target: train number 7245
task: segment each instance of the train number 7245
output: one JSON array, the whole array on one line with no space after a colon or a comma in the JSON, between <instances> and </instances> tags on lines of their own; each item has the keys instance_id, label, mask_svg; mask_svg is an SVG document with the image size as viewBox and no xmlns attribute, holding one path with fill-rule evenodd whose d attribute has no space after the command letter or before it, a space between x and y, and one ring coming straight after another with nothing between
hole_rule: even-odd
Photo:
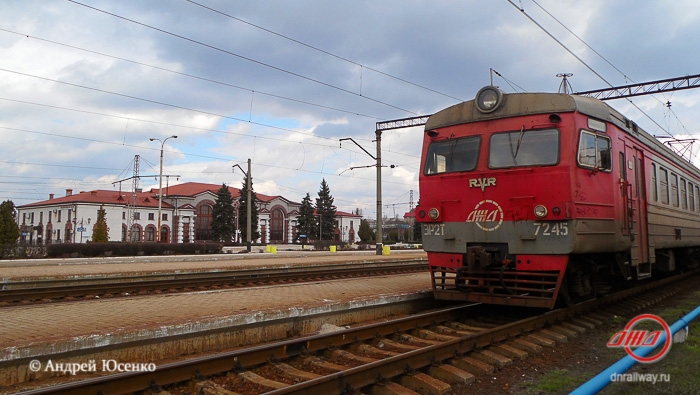
<instances>
[{"instance_id":1,"label":"train number 7245","mask_svg":"<svg viewBox=\"0 0 700 395\"><path fill-rule=\"evenodd\" d=\"M535 230L535 236L539 235L548 236L564 236L568 235L568 222L534 222Z\"/></svg>"}]
</instances>

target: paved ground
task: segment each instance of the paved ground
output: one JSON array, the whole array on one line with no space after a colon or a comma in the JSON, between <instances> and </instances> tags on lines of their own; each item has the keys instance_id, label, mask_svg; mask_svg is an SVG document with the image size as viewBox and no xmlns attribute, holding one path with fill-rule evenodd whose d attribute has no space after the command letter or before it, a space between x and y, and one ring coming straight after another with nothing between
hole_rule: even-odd
<instances>
[{"instance_id":1,"label":"paved ground","mask_svg":"<svg viewBox=\"0 0 700 395\"><path fill-rule=\"evenodd\" d=\"M402 259L425 259L427 255L423 250L392 251L390 255L378 255L373 251L340 252L336 253L307 251L280 251L276 254L262 253L180 256L140 257L117 257L78 259L7 260L0 260L0 282L32 278L51 278L84 277L100 275L116 276L155 273L185 272L215 270L228 270L273 267L288 267L298 265L321 265L331 263L380 261Z\"/></svg>"},{"instance_id":2,"label":"paved ground","mask_svg":"<svg viewBox=\"0 0 700 395\"><path fill-rule=\"evenodd\" d=\"M316 309L337 304L371 304L388 298L412 295L429 291L430 282L429 272L406 275L351 279L315 283L282 285L252 288L131 297L28 306L0 308L0 361L27 356L21 349L49 343L57 350L71 342L77 348L105 345L151 337L187 333L233 325L237 322L255 322L271 315L281 316L298 314L306 309ZM145 262L135 263L32 266L3 268L3 276L7 276L6 270L38 270L39 275L54 271L67 275L67 271L84 274L88 272L103 273L115 270L146 270L138 267L146 266L149 271L188 267L227 268L251 266L309 264L310 257L278 257L273 258L186 262ZM327 255L312 258L327 262L358 261L358 256ZM361 259L371 260L383 258L375 255L361 255ZM421 251L417 256L425 256ZM402 259L412 255L407 253Z\"/></svg>"}]
</instances>

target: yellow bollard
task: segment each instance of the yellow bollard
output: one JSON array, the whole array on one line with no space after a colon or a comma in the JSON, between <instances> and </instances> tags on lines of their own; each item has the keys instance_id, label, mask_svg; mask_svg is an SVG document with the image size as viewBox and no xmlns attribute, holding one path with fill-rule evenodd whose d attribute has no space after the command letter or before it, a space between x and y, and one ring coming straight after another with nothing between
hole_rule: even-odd
<instances>
[{"instance_id":1,"label":"yellow bollard","mask_svg":"<svg viewBox=\"0 0 700 395\"><path fill-rule=\"evenodd\" d=\"M276 246L271 246L271 250L272 254L276 254L277 253L277 249Z\"/></svg>"},{"instance_id":2,"label":"yellow bollard","mask_svg":"<svg viewBox=\"0 0 700 395\"><path fill-rule=\"evenodd\" d=\"M332 245L328 248L330 248L330 252L332 253L336 253L336 246L334 245Z\"/></svg>"},{"instance_id":3,"label":"yellow bollard","mask_svg":"<svg viewBox=\"0 0 700 395\"><path fill-rule=\"evenodd\" d=\"M382 255L390 255L390 246L382 246Z\"/></svg>"},{"instance_id":4,"label":"yellow bollard","mask_svg":"<svg viewBox=\"0 0 700 395\"><path fill-rule=\"evenodd\" d=\"M271 247L270 245L266 245L266 253L270 253L271 251Z\"/></svg>"}]
</instances>

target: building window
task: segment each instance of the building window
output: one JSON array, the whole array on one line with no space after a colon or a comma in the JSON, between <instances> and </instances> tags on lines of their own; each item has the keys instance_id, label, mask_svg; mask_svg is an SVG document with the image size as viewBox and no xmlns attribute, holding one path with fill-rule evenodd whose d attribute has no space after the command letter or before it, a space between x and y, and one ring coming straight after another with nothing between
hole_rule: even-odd
<instances>
[{"instance_id":1,"label":"building window","mask_svg":"<svg viewBox=\"0 0 700 395\"><path fill-rule=\"evenodd\" d=\"M123 212L122 215L122 219L125 220L126 220L126 212Z\"/></svg>"},{"instance_id":2,"label":"building window","mask_svg":"<svg viewBox=\"0 0 700 395\"><path fill-rule=\"evenodd\" d=\"M167 221L168 219L168 215L167 213L163 213L162 216L161 220L163 221Z\"/></svg>"},{"instance_id":3,"label":"building window","mask_svg":"<svg viewBox=\"0 0 700 395\"><path fill-rule=\"evenodd\" d=\"M61 216L62 218L62 210L59 209L58 212L57 222L61 222L62 221ZM33 223L33 218L32 221Z\"/></svg>"},{"instance_id":4,"label":"building window","mask_svg":"<svg viewBox=\"0 0 700 395\"><path fill-rule=\"evenodd\" d=\"M148 220L152 221L153 220L155 219L155 214L153 213L148 213Z\"/></svg>"},{"instance_id":5,"label":"building window","mask_svg":"<svg viewBox=\"0 0 700 395\"><path fill-rule=\"evenodd\" d=\"M194 220L195 231L198 240L211 240L211 218L212 206L208 204L203 202L198 205L196 211L196 216Z\"/></svg>"},{"instance_id":6,"label":"building window","mask_svg":"<svg viewBox=\"0 0 700 395\"><path fill-rule=\"evenodd\" d=\"M142 219L140 217L140 212L134 212L133 216L134 220L138 220Z\"/></svg>"},{"instance_id":7,"label":"building window","mask_svg":"<svg viewBox=\"0 0 700 395\"><path fill-rule=\"evenodd\" d=\"M146 241L152 242L153 240L154 242L154 237L155 231L153 227L148 227L146 230Z\"/></svg>"}]
</instances>

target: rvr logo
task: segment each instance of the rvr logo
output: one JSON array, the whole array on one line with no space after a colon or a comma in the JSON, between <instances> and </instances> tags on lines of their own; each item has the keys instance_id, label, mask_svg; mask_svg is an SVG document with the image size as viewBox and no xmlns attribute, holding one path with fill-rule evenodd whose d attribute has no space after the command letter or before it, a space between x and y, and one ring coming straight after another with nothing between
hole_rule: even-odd
<instances>
[{"instance_id":1,"label":"rvr logo","mask_svg":"<svg viewBox=\"0 0 700 395\"><path fill-rule=\"evenodd\" d=\"M490 178L483 178L469 179L469 187L472 188L479 187L483 192L487 186L496 186L496 178L492 177Z\"/></svg>"}]
</instances>

